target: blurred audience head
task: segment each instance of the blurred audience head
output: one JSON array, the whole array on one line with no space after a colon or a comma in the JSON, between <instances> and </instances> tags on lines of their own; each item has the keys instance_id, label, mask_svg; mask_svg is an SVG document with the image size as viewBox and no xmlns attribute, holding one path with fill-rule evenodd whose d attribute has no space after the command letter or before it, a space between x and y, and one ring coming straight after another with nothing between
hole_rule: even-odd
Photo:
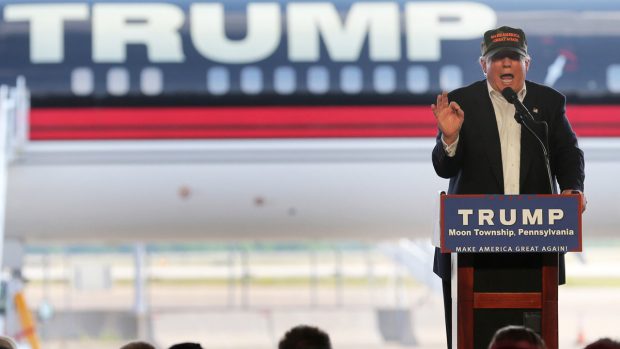
<instances>
[{"instance_id":1,"label":"blurred audience head","mask_svg":"<svg viewBox=\"0 0 620 349\"><path fill-rule=\"evenodd\" d=\"M134 341L126 344L121 347L120 349L156 349L153 345L147 342L141 341Z\"/></svg>"},{"instance_id":2,"label":"blurred audience head","mask_svg":"<svg viewBox=\"0 0 620 349\"><path fill-rule=\"evenodd\" d=\"M512 326L512 325L498 329L494 335L487 349L545 349L547 348L543 340L537 333L530 329L522 326Z\"/></svg>"},{"instance_id":3,"label":"blurred audience head","mask_svg":"<svg viewBox=\"0 0 620 349\"><path fill-rule=\"evenodd\" d=\"M203 349L201 345L198 343L188 342L185 342L181 343L175 344L169 347L169 349Z\"/></svg>"},{"instance_id":4,"label":"blurred audience head","mask_svg":"<svg viewBox=\"0 0 620 349\"><path fill-rule=\"evenodd\" d=\"M584 349L620 349L620 342L615 341L608 338L602 338L586 346Z\"/></svg>"},{"instance_id":5,"label":"blurred audience head","mask_svg":"<svg viewBox=\"0 0 620 349\"><path fill-rule=\"evenodd\" d=\"M332 348L330 339L328 334L316 327L301 325L293 328L286 332L284 336L279 343L278 349L330 349Z\"/></svg>"},{"instance_id":6,"label":"blurred audience head","mask_svg":"<svg viewBox=\"0 0 620 349\"><path fill-rule=\"evenodd\" d=\"M18 348L16 342L11 338L7 336L4 336L0 335L0 349L16 349Z\"/></svg>"}]
</instances>

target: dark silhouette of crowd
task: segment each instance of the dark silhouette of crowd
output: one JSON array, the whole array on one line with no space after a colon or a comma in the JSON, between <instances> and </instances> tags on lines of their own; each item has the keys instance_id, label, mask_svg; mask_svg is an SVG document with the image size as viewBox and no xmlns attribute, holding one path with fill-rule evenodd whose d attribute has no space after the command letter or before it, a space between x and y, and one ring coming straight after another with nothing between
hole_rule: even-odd
<instances>
[{"instance_id":1,"label":"dark silhouette of crowd","mask_svg":"<svg viewBox=\"0 0 620 349\"><path fill-rule=\"evenodd\" d=\"M537 333L527 327L519 326L507 326L497 330L490 342L488 349L548 349L544 341Z\"/></svg>"},{"instance_id":2,"label":"dark silhouette of crowd","mask_svg":"<svg viewBox=\"0 0 620 349\"><path fill-rule=\"evenodd\" d=\"M175 344L169 347L169 349L203 349L201 345L199 343L189 342L185 342L181 343Z\"/></svg>"},{"instance_id":3,"label":"dark silhouette of crowd","mask_svg":"<svg viewBox=\"0 0 620 349\"><path fill-rule=\"evenodd\" d=\"M488 349L547 349L546 344L539 334L527 327L510 325L499 329L495 333L488 346ZM298 325L288 330L279 341L277 349L333 349L329 335L323 330L315 326L305 325ZM584 349L620 349L620 342L607 338L602 338L586 346ZM124 345L119 349L157 349L152 344L142 341L134 341ZM167 349L204 349L199 343L191 342L182 342L171 346ZM8 338L9 343L14 343L7 337L0 336L0 349L17 349L17 346L4 345L4 338Z\"/></svg>"},{"instance_id":4,"label":"dark silhouette of crowd","mask_svg":"<svg viewBox=\"0 0 620 349\"><path fill-rule=\"evenodd\" d=\"M304 325L299 325L287 331L279 343L278 349L332 349L331 341L329 336L327 333L316 327Z\"/></svg>"},{"instance_id":5,"label":"dark silhouette of crowd","mask_svg":"<svg viewBox=\"0 0 620 349\"><path fill-rule=\"evenodd\" d=\"M18 348L17 345L13 339L7 336L0 336L0 349L16 349Z\"/></svg>"},{"instance_id":6,"label":"dark silhouette of crowd","mask_svg":"<svg viewBox=\"0 0 620 349\"><path fill-rule=\"evenodd\" d=\"M620 342L612 340L613 339L607 338L602 338L590 344L583 349L620 349Z\"/></svg>"},{"instance_id":7,"label":"dark silhouette of crowd","mask_svg":"<svg viewBox=\"0 0 620 349\"><path fill-rule=\"evenodd\" d=\"M134 341L126 344L121 347L120 349L157 349L153 345L147 342L143 341Z\"/></svg>"}]
</instances>

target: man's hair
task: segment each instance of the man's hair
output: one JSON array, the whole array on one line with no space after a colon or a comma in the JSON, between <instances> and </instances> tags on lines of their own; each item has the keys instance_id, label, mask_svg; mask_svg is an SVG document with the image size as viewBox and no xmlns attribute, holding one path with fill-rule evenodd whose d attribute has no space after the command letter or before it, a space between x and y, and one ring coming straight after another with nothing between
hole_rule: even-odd
<instances>
[{"instance_id":1,"label":"man's hair","mask_svg":"<svg viewBox=\"0 0 620 349\"><path fill-rule=\"evenodd\" d=\"M175 344L169 347L169 349L203 349L201 345L198 343L186 342L181 343Z\"/></svg>"},{"instance_id":2,"label":"man's hair","mask_svg":"<svg viewBox=\"0 0 620 349\"><path fill-rule=\"evenodd\" d=\"M126 344L121 347L120 349L156 349L153 345L147 342L141 341L134 341Z\"/></svg>"},{"instance_id":3,"label":"man's hair","mask_svg":"<svg viewBox=\"0 0 620 349\"><path fill-rule=\"evenodd\" d=\"M16 349L18 348L16 343L15 342L11 337L0 335L0 349Z\"/></svg>"},{"instance_id":4,"label":"man's hair","mask_svg":"<svg viewBox=\"0 0 620 349\"><path fill-rule=\"evenodd\" d=\"M279 343L278 349L331 349L331 343L328 334L316 327L301 325L293 328L286 332L284 336Z\"/></svg>"},{"instance_id":5,"label":"man's hair","mask_svg":"<svg viewBox=\"0 0 620 349\"><path fill-rule=\"evenodd\" d=\"M479 62L484 62L487 64L489 64L492 60L492 56L480 56L478 59ZM531 63L531 57L529 54L525 56L520 56L520 60L523 61L530 61Z\"/></svg>"},{"instance_id":6,"label":"man's hair","mask_svg":"<svg viewBox=\"0 0 620 349\"><path fill-rule=\"evenodd\" d=\"M496 346L503 347L502 344L508 344L512 343L525 342L533 345L540 349L547 349L546 345L541 337L537 333L530 329L522 326L517 326L511 325L498 329L495 333L488 347L490 349Z\"/></svg>"},{"instance_id":7,"label":"man's hair","mask_svg":"<svg viewBox=\"0 0 620 349\"><path fill-rule=\"evenodd\" d=\"M611 338L602 338L590 344L583 349L620 349L620 342L615 341L610 339Z\"/></svg>"}]
</instances>

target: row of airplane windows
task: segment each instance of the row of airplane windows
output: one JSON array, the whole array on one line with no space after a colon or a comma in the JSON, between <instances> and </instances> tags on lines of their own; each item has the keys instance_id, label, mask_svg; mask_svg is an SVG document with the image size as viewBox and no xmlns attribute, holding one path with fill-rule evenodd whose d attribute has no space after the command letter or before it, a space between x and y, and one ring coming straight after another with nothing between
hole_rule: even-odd
<instances>
[{"instance_id":1,"label":"row of airplane windows","mask_svg":"<svg viewBox=\"0 0 620 349\"><path fill-rule=\"evenodd\" d=\"M266 91L265 86L265 73L260 68L253 66L242 67L239 76L239 88L242 93L250 95L256 95ZM398 75L395 68L387 65L379 65L372 70L372 91L381 94L387 94L396 91ZM206 73L206 91L213 95L224 95L231 92L231 73L227 67L217 66L208 69ZM282 95L292 94L300 88L295 69L289 66L281 66L274 69L273 74L273 91ZM305 87L311 94L323 94L330 91L330 70L324 66L313 66L308 68L306 72ZM140 91L146 96L156 96L162 93L164 88L164 76L162 70L156 67L146 67L140 71ZM363 70L356 66L343 66L339 72L339 87L342 92L348 94L358 94L364 89ZM128 69L120 67L115 67L107 70L106 81L106 87L109 94L115 96L122 96L130 93L130 73ZM407 68L405 76L407 89L412 93L422 94L428 92L430 87L430 72L425 66L413 65ZM94 74L91 68L85 67L78 67L71 72L71 88L73 93L78 96L88 96L94 92L95 85ZM439 83L442 90L451 90L462 86L463 80L461 68L454 65L446 65L439 70Z\"/></svg>"},{"instance_id":2,"label":"row of airplane windows","mask_svg":"<svg viewBox=\"0 0 620 349\"><path fill-rule=\"evenodd\" d=\"M229 68L218 66L206 70L206 91L213 95L224 95L231 92L231 76ZM265 91L265 74L260 68L253 66L248 66L241 69L239 77L239 86L242 93L250 95L255 95ZM396 91L397 72L392 66L381 65L374 68L372 72L372 93L387 94ZM281 66L274 69L273 74L273 91L282 95L292 94L299 88L296 72L291 66ZM140 91L146 96L157 96L163 92L164 84L163 72L158 67L146 67L140 71ZM414 94L428 93L430 86L430 73L426 67L418 65L409 66L404 75L408 91ZM343 66L339 72L339 87L342 92L348 94L356 94L362 92L364 85L362 68L356 66ZM306 70L306 89L313 94L323 94L330 91L330 72L326 66L312 66ZM130 93L130 74L127 68L116 67L108 70L106 80L107 93L114 96L122 96ZM94 93L94 74L91 68L85 67L80 67L73 70L71 76L71 88L73 93L78 96L86 96ZM440 68L439 73L439 85L441 90L450 91L463 85L463 75L460 67L453 65L447 65ZM620 64L613 64L607 67L606 78L608 90L613 93L620 93Z\"/></svg>"}]
</instances>

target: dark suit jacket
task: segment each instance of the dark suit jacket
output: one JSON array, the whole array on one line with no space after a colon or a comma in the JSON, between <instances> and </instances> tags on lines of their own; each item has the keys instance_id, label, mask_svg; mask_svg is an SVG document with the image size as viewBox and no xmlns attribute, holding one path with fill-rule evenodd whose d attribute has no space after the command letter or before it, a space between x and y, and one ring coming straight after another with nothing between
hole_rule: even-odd
<instances>
[{"instance_id":1,"label":"dark suit jacket","mask_svg":"<svg viewBox=\"0 0 620 349\"><path fill-rule=\"evenodd\" d=\"M504 187L500 140L494 109L489 96L486 79L448 93L449 100L457 102L466 114L459 136L459 140L455 156L449 158L444 151L440 132L432 154L433 165L438 176L450 179L448 194L503 194ZM547 121L549 128L549 147L551 171L561 190L574 189L584 191L584 160L583 153L578 147L576 137L565 115L565 97L554 89L531 82L526 81L527 92L523 103L537 120ZM544 157L538 141L522 126L521 134L520 177L520 194L540 194L549 193L547 173ZM449 254L441 255L436 253L434 271L445 280L450 278ZM542 128L532 123L528 123L542 138L543 134ZM560 282L564 281L564 265L562 257L560 263Z\"/></svg>"}]
</instances>

